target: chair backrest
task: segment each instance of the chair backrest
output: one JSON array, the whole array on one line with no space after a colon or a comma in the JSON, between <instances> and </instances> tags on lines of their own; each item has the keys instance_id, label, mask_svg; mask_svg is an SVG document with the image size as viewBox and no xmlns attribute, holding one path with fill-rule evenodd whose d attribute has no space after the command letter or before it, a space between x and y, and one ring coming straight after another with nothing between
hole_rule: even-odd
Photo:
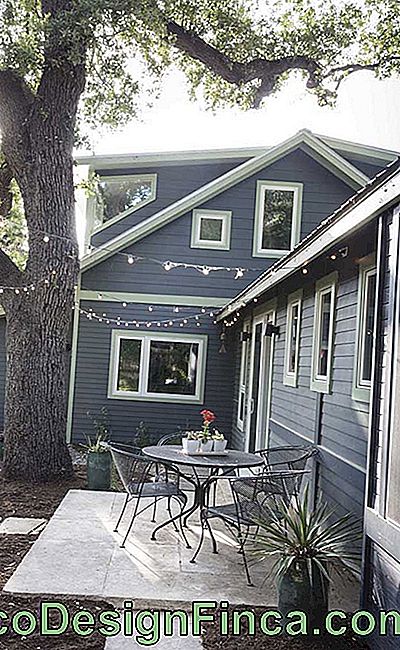
<instances>
[{"instance_id":1,"label":"chair backrest","mask_svg":"<svg viewBox=\"0 0 400 650\"><path fill-rule=\"evenodd\" d=\"M268 517L269 509L276 509L282 501L288 505L294 497L299 493L301 485L305 475L309 473L307 470L286 470L282 471L265 469L258 476L234 479L231 483L232 491L238 514L242 517L256 520L257 519Z\"/></svg>"},{"instance_id":2,"label":"chair backrest","mask_svg":"<svg viewBox=\"0 0 400 650\"><path fill-rule=\"evenodd\" d=\"M307 467L307 462L316 452L316 448L309 446L282 446L278 447L273 447L266 449L257 450L255 453L261 455L264 460L266 466L270 471L277 470L303 470Z\"/></svg>"},{"instance_id":3,"label":"chair backrest","mask_svg":"<svg viewBox=\"0 0 400 650\"><path fill-rule=\"evenodd\" d=\"M119 476L124 487L128 493L137 493L143 484L151 481L152 477L156 475L157 470L156 465L151 459L145 457L141 452L140 448L119 444L110 444L109 448L111 455Z\"/></svg>"},{"instance_id":4,"label":"chair backrest","mask_svg":"<svg viewBox=\"0 0 400 650\"><path fill-rule=\"evenodd\" d=\"M174 433L166 434L159 439L157 443L157 446L168 445L181 445L183 436L182 432L176 432Z\"/></svg>"}]
</instances>

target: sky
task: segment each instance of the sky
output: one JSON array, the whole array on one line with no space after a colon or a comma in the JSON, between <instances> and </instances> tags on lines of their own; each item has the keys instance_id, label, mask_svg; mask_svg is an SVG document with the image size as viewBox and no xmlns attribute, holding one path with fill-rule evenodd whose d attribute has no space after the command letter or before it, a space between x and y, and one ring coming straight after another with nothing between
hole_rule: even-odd
<instances>
[{"instance_id":1,"label":"sky","mask_svg":"<svg viewBox=\"0 0 400 650\"><path fill-rule=\"evenodd\" d=\"M361 72L349 77L341 86L335 108L318 107L315 97L306 91L303 82L294 76L277 96L266 99L260 109L245 112L232 108L220 109L214 114L206 109L201 101L193 102L189 100L183 73L172 71L166 78L161 97L155 101L153 107L143 112L140 119L133 120L120 131L92 133L92 153L123 153L153 151L175 151L179 150L225 148L272 145L289 137L302 128L307 128L316 133L400 151L400 79L378 80L370 72Z\"/></svg>"}]
</instances>

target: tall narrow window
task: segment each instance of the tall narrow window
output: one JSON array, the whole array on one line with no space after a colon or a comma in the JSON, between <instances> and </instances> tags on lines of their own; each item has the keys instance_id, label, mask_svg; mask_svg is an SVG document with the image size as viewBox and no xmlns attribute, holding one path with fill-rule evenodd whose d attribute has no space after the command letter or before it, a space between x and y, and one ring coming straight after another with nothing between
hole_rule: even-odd
<instances>
[{"instance_id":1,"label":"tall narrow window","mask_svg":"<svg viewBox=\"0 0 400 650\"><path fill-rule=\"evenodd\" d=\"M369 402L371 384L374 334L375 316L376 272L375 264L372 257L368 257L360 263L359 278L358 308L357 325L357 330L355 364L353 386L353 398L360 401L365 401Z\"/></svg>"},{"instance_id":2,"label":"tall narrow window","mask_svg":"<svg viewBox=\"0 0 400 650\"><path fill-rule=\"evenodd\" d=\"M320 280L316 285L314 323L312 364L311 389L320 392L326 393L330 392L332 368L333 352L334 321L336 294L337 273L334 273Z\"/></svg>"},{"instance_id":3,"label":"tall narrow window","mask_svg":"<svg viewBox=\"0 0 400 650\"><path fill-rule=\"evenodd\" d=\"M302 184L266 181L258 181L257 187L255 225L253 255L264 257L280 257L292 249L298 242L300 238L302 190Z\"/></svg>"},{"instance_id":4,"label":"tall narrow window","mask_svg":"<svg viewBox=\"0 0 400 650\"><path fill-rule=\"evenodd\" d=\"M300 344L301 307L302 294L301 290L290 295L288 299L287 316L287 323L285 349L285 363L283 380L284 384L295 387L297 386Z\"/></svg>"},{"instance_id":5,"label":"tall narrow window","mask_svg":"<svg viewBox=\"0 0 400 650\"><path fill-rule=\"evenodd\" d=\"M94 226L97 230L120 219L155 199L156 195L156 174L145 174L143 175L98 176L95 197L95 205Z\"/></svg>"},{"instance_id":6,"label":"tall narrow window","mask_svg":"<svg viewBox=\"0 0 400 650\"><path fill-rule=\"evenodd\" d=\"M249 323L245 323L241 335L241 361L240 365L239 388L238 403L237 422L237 426L240 431L244 430L245 419L246 415L247 382L248 370L248 359L250 344L250 327Z\"/></svg>"}]
</instances>

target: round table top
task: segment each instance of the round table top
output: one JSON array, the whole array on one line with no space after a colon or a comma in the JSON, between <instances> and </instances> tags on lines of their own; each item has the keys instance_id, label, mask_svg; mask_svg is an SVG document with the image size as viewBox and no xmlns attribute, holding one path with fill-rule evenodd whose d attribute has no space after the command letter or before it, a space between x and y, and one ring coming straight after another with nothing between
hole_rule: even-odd
<instances>
[{"instance_id":1,"label":"round table top","mask_svg":"<svg viewBox=\"0 0 400 650\"><path fill-rule=\"evenodd\" d=\"M151 446L145 447L141 450L145 455L160 461L171 462L173 463L198 467L219 468L242 468L258 466L263 464L263 459L259 456L255 454L234 450L228 449L226 454L211 456L189 455L182 453L182 447L177 445L162 445L158 446Z\"/></svg>"}]
</instances>

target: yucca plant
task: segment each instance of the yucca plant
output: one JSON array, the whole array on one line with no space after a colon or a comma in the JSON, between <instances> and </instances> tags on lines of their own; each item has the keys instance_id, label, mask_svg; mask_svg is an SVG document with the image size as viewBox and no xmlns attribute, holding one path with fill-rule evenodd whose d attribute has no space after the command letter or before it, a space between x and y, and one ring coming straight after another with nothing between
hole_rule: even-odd
<instances>
[{"instance_id":1,"label":"yucca plant","mask_svg":"<svg viewBox=\"0 0 400 650\"><path fill-rule=\"evenodd\" d=\"M270 558L275 560L272 567L272 572L277 580L279 603L279 610L284 614L293 610L301 610L307 612L312 623L317 626L324 618L328 609L329 585L334 569L354 577L358 576L358 564L359 556L354 549L361 540L361 532L359 522L350 514L337 518L334 510L320 499L314 509L309 507L308 487L302 497L298 496L288 503L283 500L272 508L267 509L264 517L257 521L259 527L252 553L260 561Z\"/></svg>"}]
</instances>

